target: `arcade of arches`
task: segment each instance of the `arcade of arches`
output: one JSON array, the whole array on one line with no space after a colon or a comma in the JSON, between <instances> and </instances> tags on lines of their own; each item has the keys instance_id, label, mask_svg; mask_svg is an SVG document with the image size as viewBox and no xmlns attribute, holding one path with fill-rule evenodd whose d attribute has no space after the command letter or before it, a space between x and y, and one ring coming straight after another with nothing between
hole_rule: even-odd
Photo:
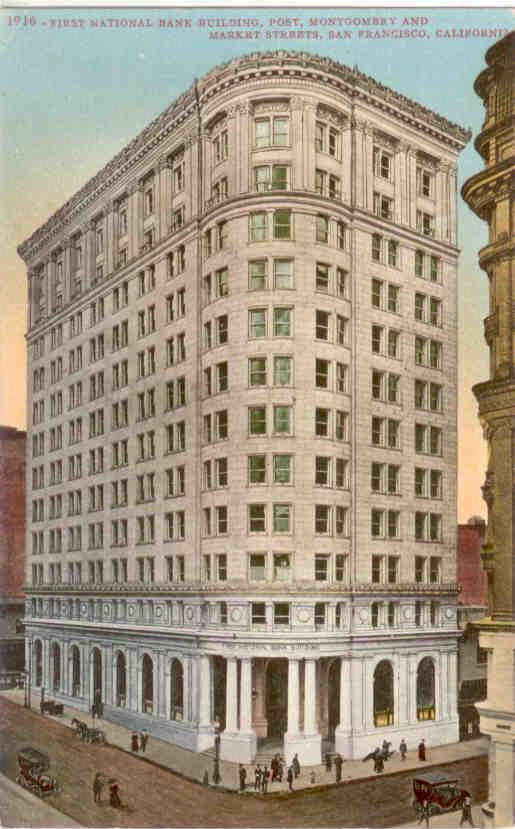
<instances>
[{"instance_id":1,"label":"arcade of arches","mask_svg":"<svg viewBox=\"0 0 515 829\"><path fill-rule=\"evenodd\" d=\"M329 740L344 756L352 757L385 739L397 740L399 734L409 737L415 728L420 736L435 721L453 720L447 685L451 660L444 659L446 670L443 674L442 654L411 656L404 677L390 658L367 657L238 657L202 654L169 656L165 653L78 643L61 643L37 638L32 641L32 681L35 686L45 686L52 693L83 708L101 703L106 717L125 723L130 727L144 727L155 734L179 743L184 729L197 730L197 741L191 747L199 751L211 745L218 730L221 734L221 757L233 761L252 762L257 748L282 750L287 758L297 752L304 764L320 763L322 740Z\"/></svg>"}]
</instances>

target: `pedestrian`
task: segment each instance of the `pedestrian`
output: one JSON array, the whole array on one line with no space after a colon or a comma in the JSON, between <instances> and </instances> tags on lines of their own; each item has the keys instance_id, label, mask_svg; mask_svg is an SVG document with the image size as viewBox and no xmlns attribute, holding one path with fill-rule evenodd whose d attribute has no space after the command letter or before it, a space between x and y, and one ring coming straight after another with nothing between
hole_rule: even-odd
<instances>
[{"instance_id":1,"label":"pedestrian","mask_svg":"<svg viewBox=\"0 0 515 829\"><path fill-rule=\"evenodd\" d=\"M268 784L270 777L270 771L265 764L261 777L261 792L265 794L267 793Z\"/></svg>"},{"instance_id":2,"label":"pedestrian","mask_svg":"<svg viewBox=\"0 0 515 829\"><path fill-rule=\"evenodd\" d=\"M258 764L255 770L255 780L254 787L255 791L260 791L261 787L261 782L262 772L260 764Z\"/></svg>"},{"instance_id":3,"label":"pedestrian","mask_svg":"<svg viewBox=\"0 0 515 829\"><path fill-rule=\"evenodd\" d=\"M136 754L139 750L139 747L138 734L134 731L131 736L131 751L136 752Z\"/></svg>"},{"instance_id":4,"label":"pedestrian","mask_svg":"<svg viewBox=\"0 0 515 829\"><path fill-rule=\"evenodd\" d=\"M94 802L97 803L101 802L101 797L104 785L104 779L102 775L98 771L95 775L93 785Z\"/></svg>"},{"instance_id":5,"label":"pedestrian","mask_svg":"<svg viewBox=\"0 0 515 829\"><path fill-rule=\"evenodd\" d=\"M241 792L245 791L246 785L246 779L247 773L245 767L241 764L240 763L239 770L239 787L240 792Z\"/></svg>"},{"instance_id":6,"label":"pedestrian","mask_svg":"<svg viewBox=\"0 0 515 829\"><path fill-rule=\"evenodd\" d=\"M292 765L291 764L288 768L287 773L287 779L289 791L293 791L293 787L294 773Z\"/></svg>"},{"instance_id":7,"label":"pedestrian","mask_svg":"<svg viewBox=\"0 0 515 829\"><path fill-rule=\"evenodd\" d=\"M391 744L390 742L389 742L385 739L382 744L382 754L383 758L385 761L389 759L390 753L389 748Z\"/></svg>"},{"instance_id":8,"label":"pedestrian","mask_svg":"<svg viewBox=\"0 0 515 829\"><path fill-rule=\"evenodd\" d=\"M422 738L418 746L418 759L421 761L426 761L426 751L425 742Z\"/></svg>"},{"instance_id":9,"label":"pedestrian","mask_svg":"<svg viewBox=\"0 0 515 829\"><path fill-rule=\"evenodd\" d=\"M280 755L278 758L277 774L277 778L279 782L282 782L283 777L284 773L284 763L283 759Z\"/></svg>"},{"instance_id":10,"label":"pedestrian","mask_svg":"<svg viewBox=\"0 0 515 829\"><path fill-rule=\"evenodd\" d=\"M293 758L292 763L292 767L295 778L298 778L300 774L301 769L300 764L298 757L298 754L296 753Z\"/></svg>"},{"instance_id":11,"label":"pedestrian","mask_svg":"<svg viewBox=\"0 0 515 829\"><path fill-rule=\"evenodd\" d=\"M407 746L406 742L404 738L402 738L399 747L400 757L403 762L406 758L407 750Z\"/></svg>"},{"instance_id":12,"label":"pedestrian","mask_svg":"<svg viewBox=\"0 0 515 829\"><path fill-rule=\"evenodd\" d=\"M332 757L330 753L331 752L326 752L325 757L325 767L327 772L331 772L332 768Z\"/></svg>"},{"instance_id":13,"label":"pedestrian","mask_svg":"<svg viewBox=\"0 0 515 829\"><path fill-rule=\"evenodd\" d=\"M314 785L316 781L315 773L313 770L310 775L310 781L311 785Z\"/></svg>"},{"instance_id":14,"label":"pedestrian","mask_svg":"<svg viewBox=\"0 0 515 829\"><path fill-rule=\"evenodd\" d=\"M430 815L429 804L427 800L424 800L422 806L418 821L418 824L422 823L424 819L426 824L427 829L429 828L429 823Z\"/></svg>"},{"instance_id":15,"label":"pedestrian","mask_svg":"<svg viewBox=\"0 0 515 829\"><path fill-rule=\"evenodd\" d=\"M139 736L140 744L140 748L143 753L145 753L147 744L148 743L149 735L144 729L143 731L141 731Z\"/></svg>"},{"instance_id":16,"label":"pedestrian","mask_svg":"<svg viewBox=\"0 0 515 829\"><path fill-rule=\"evenodd\" d=\"M336 783L341 783L343 758L342 758L340 753L337 753L334 759L335 769L335 775Z\"/></svg>"},{"instance_id":17,"label":"pedestrian","mask_svg":"<svg viewBox=\"0 0 515 829\"><path fill-rule=\"evenodd\" d=\"M119 796L118 785L114 782L110 787L110 806L114 808L121 808L121 801Z\"/></svg>"},{"instance_id":18,"label":"pedestrian","mask_svg":"<svg viewBox=\"0 0 515 829\"><path fill-rule=\"evenodd\" d=\"M271 782L273 782L277 779L278 775L278 769L279 765L278 760L278 755L274 755L271 762Z\"/></svg>"},{"instance_id":19,"label":"pedestrian","mask_svg":"<svg viewBox=\"0 0 515 829\"><path fill-rule=\"evenodd\" d=\"M471 797L467 794L463 799L461 804L462 812L460 823L461 828L464 824L466 820L472 828L474 826L471 809Z\"/></svg>"},{"instance_id":20,"label":"pedestrian","mask_svg":"<svg viewBox=\"0 0 515 829\"><path fill-rule=\"evenodd\" d=\"M377 773L382 773L384 770L384 759L383 755L380 751L379 753L375 755L374 762L374 771Z\"/></svg>"}]
</instances>

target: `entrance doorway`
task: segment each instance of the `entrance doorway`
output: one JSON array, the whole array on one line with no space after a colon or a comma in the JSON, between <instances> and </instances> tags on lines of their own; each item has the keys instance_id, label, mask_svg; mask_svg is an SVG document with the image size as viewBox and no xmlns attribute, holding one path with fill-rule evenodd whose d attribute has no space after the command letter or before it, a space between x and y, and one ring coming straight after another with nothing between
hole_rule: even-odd
<instances>
[{"instance_id":1,"label":"entrance doorway","mask_svg":"<svg viewBox=\"0 0 515 829\"><path fill-rule=\"evenodd\" d=\"M286 659L274 659L267 662L266 673L266 703L267 735L269 737L282 738L287 729L288 689L288 663Z\"/></svg>"},{"instance_id":2,"label":"entrance doorway","mask_svg":"<svg viewBox=\"0 0 515 829\"><path fill-rule=\"evenodd\" d=\"M335 738L335 731L340 721L340 659L331 661L328 672L328 685L327 683L328 705L327 709L328 715L328 739L333 742Z\"/></svg>"}]
</instances>

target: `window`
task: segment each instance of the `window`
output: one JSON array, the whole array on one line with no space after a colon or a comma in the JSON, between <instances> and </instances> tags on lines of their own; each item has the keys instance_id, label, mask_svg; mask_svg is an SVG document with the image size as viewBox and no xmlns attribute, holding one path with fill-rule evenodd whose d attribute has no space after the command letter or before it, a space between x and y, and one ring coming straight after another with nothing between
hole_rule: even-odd
<instances>
[{"instance_id":1,"label":"window","mask_svg":"<svg viewBox=\"0 0 515 829\"><path fill-rule=\"evenodd\" d=\"M262 309L255 309L249 310L249 338L257 338L266 337L266 309L260 308Z\"/></svg>"},{"instance_id":2,"label":"window","mask_svg":"<svg viewBox=\"0 0 515 829\"><path fill-rule=\"evenodd\" d=\"M315 435L321 437L329 437L329 422L330 410L325 408L315 408Z\"/></svg>"},{"instance_id":3,"label":"window","mask_svg":"<svg viewBox=\"0 0 515 829\"><path fill-rule=\"evenodd\" d=\"M266 406L249 407L249 435L262 435L266 434Z\"/></svg>"},{"instance_id":4,"label":"window","mask_svg":"<svg viewBox=\"0 0 515 829\"><path fill-rule=\"evenodd\" d=\"M348 273L343 269L338 267L336 270L336 292L337 296L346 298L348 295Z\"/></svg>"},{"instance_id":5,"label":"window","mask_svg":"<svg viewBox=\"0 0 515 829\"><path fill-rule=\"evenodd\" d=\"M378 234L373 234L371 242L371 256L373 261L381 262L382 237Z\"/></svg>"},{"instance_id":6,"label":"window","mask_svg":"<svg viewBox=\"0 0 515 829\"><path fill-rule=\"evenodd\" d=\"M347 556L342 554L337 554L335 557L335 581L342 582L347 581Z\"/></svg>"},{"instance_id":7,"label":"window","mask_svg":"<svg viewBox=\"0 0 515 829\"><path fill-rule=\"evenodd\" d=\"M288 603L274 603L274 625L279 626L289 626L290 622L290 607Z\"/></svg>"},{"instance_id":8,"label":"window","mask_svg":"<svg viewBox=\"0 0 515 829\"><path fill-rule=\"evenodd\" d=\"M317 215L316 219L315 230L315 237L316 241L320 243L327 244L329 237L329 221L327 217L322 215Z\"/></svg>"},{"instance_id":9,"label":"window","mask_svg":"<svg viewBox=\"0 0 515 829\"><path fill-rule=\"evenodd\" d=\"M254 242L266 240L267 232L267 218L266 213L262 212L257 213L250 214L250 225L249 229L250 237L250 241L254 241Z\"/></svg>"},{"instance_id":10,"label":"window","mask_svg":"<svg viewBox=\"0 0 515 829\"><path fill-rule=\"evenodd\" d=\"M417 167L416 175L417 177L417 194L431 199L433 196L433 175L429 170Z\"/></svg>"},{"instance_id":11,"label":"window","mask_svg":"<svg viewBox=\"0 0 515 829\"><path fill-rule=\"evenodd\" d=\"M261 148L271 146L287 146L288 142L288 131L289 121L287 117L281 116L270 118L260 118L255 120L255 148Z\"/></svg>"},{"instance_id":12,"label":"window","mask_svg":"<svg viewBox=\"0 0 515 829\"><path fill-rule=\"evenodd\" d=\"M381 218L389 220L393 218L393 199L376 192L373 195L374 209L374 213Z\"/></svg>"},{"instance_id":13,"label":"window","mask_svg":"<svg viewBox=\"0 0 515 829\"><path fill-rule=\"evenodd\" d=\"M274 406L273 411L273 426L274 434L288 435L292 434L293 407L289 406Z\"/></svg>"},{"instance_id":14,"label":"window","mask_svg":"<svg viewBox=\"0 0 515 829\"><path fill-rule=\"evenodd\" d=\"M249 358L249 386L257 386L266 385L267 379L266 358L264 357Z\"/></svg>"},{"instance_id":15,"label":"window","mask_svg":"<svg viewBox=\"0 0 515 829\"><path fill-rule=\"evenodd\" d=\"M292 357L276 356L274 359L274 385L281 385L279 386L291 385L292 381Z\"/></svg>"},{"instance_id":16,"label":"window","mask_svg":"<svg viewBox=\"0 0 515 829\"><path fill-rule=\"evenodd\" d=\"M249 263L249 290L253 291L258 290L265 290L267 286L267 260L256 260Z\"/></svg>"},{"instance_id":17,"label":"window","mask_svg":"<svg viewBox=\"0 0 515 829\"><path fill-rule=\"evenodd\" d=\"M265 165L254 168L255 182L255 187L258 192L266 192L272 190L286 190L289 186L289 168L285 165Z\"/></svg>"},{"instance_id":18,"label":"window","mask_svg":"<svg viewBox=\"0 0 515 829\"><path fill-rule=\"evenodd\" d=\"M266 607L265 603L257 602L251 602L251 617L252 625L266 625Z\"/></svg>"},{"instance_id":19,"label":"window","mask_svg":"<svg viewBox=\"0 0 515 829\"><path fill-rule=\"evenodd\" d=\"M315 484L318 486L322 486L326 487L330 485L330 466L331 458L324 456L315 456Z\"/></svg>"},{"instance_id":20,"label":"window","mask_svg":"<svg viewBox=\"0 0 515 829\"><path fill-rule=\"evenodd\" d=\"M265 510L265 504L250 504L248 507L248 515L249 533L262 533L266 531Z\"/></svg>"},{"instance_id":21,"label":"window","mask_svg":"<svg viewBox=\"0 0 515 829\"><path fill-rule=\"evenodd\" d=\"M289 289L293 287L293 264L292 260L278 259L274 259L274 287L277 289Z\"/></svg>"},{"instance_id":22,"label":"window","mask_svg":"<svg viewBox=\"0 0 515 829\"><path fill-rule=\"evenodd\" d=\"M329 366L330 364L328 360L316 359L315 364L315 386L318 388L328 388L329 384Z\"/></svg>"},{"instance_id":23,"label":"window","mask_svg":"<svg viewBox=\"0 0 515 829\"><path fill-rule=\"evenodd\" d=\"M288 455L274 455L273 460L273 482L277 484L290 484L292 481L292 456Z\"/></svg>"},{"instance_id":24,"label":"window","mask_svg":"<svg viewBox=\"0 0 515 829\"><path fill-rule=\"evenodd\" d=\"M266 457L263 453L259 455L252 455L248 456L248 482L250 485L257 484L261 484L266 482Z\"/></svg>"},{"instance_id":25,"label":"window","mask_svg":"<svg viewBox=\"0 0 515 829\"><path fill-rule=\"evenodd\" d=\"M387 561L387 565L388 569L387 576L388 584L397 583L398 579L399 569L399 558L395 556L388 556Z\"/></svg>"},{"instance_id":26,"label":"window","mask_svg":"<svg viewBox=\"0 0 515 829\"><path fill-rule=\"evenodd\" d=\"M392 162L392 156L380 147L374 147L373 154L374 174L378 177L388 180L391 180L393 167Z\"/></svg>"},{"instance_id":27,"label":"window","mask_svg":"<svg viewBox=\"0 0 515 829\"><path fill-rule=\"evenodd\" d=\"M441 558L437 557L431 556L429 562L429 579L430 583L439 583L441 580Z\"/></svg>"},{"instance_id":28,"label":"window","mask_svg":"<svg viewBox=\"0 0 515 829\"><path fill-rule=\"evenodd\" d=\"M273 533L291 533L291 505L287 504L273 504Z\"/></svg>"},{"instance_id":29,"label":"window","mask_svg":"<svg viewBox=\"0 0 515 829\"><path fill-rule=\"evenodd\" d=\"M329 265L325 263L317 262L316 265L316 278L315 285L316 291L328 293L329 289Z\"/></svg>"},{"instance_id":30,"label":"window","mask_svg":"<svg viewBox=\"0 0 515 829\"><path fill-rule=\"evenodd\" d=\"M315 533L327 535L330 531L330 512L331 508L327 505L321 505L319 504L314 506L315 514Z\"/></svg>"},{"instance_id":31,"label":"window","mask_svg":"<svg viewBox=\"0 0 515 829\"><path fill-rule=\"evenodd\" d=\"M336 341L338 345L345 345L347 342L348 336L347 338L348 323L347 319L337 313L336 318Z\"/></svg>"},{"instance_id":32,"label":"window","mask_svg":"<svg viewBox=\"0 0 515 829\"><path fill-rule=\"evenodd\" d=\"M249 577L251 581L264 581L266 578L266 558L264 554L251 554L249 560Z\"/></svg>"},{"instance_id":33,"label":"window","mask_svg":"<svg viewBox=\"0 0 515 829\"><path fill-rule=\"evenodd\" d=\"M274 239L280 240L291 239L291 229L292 219L290 211L282 210L275 210L273 216L273 231Z\"/></svg>"},{"instance_id":34,"label":"window","mask_svg":"<svg viewBox=\"0 0 515 829\"><path fill-rule=\"evenodd\" d=\"M288 308L274 308L273 315L273 335L276 337L288 337L292 336L292 309Z\"/></svg>"},{"instance_id":35,"label":"window","mask_svg":"<svg viewBox=\"0 0 515 829\"><path fill-rule=\"evenodd\" d=\"M424 266L425 256L424 252L420 250L415 250L415 275L419 277L424 277Z\"/></svg>"},{"instance_id":36,"label":"window","mask_svg":"<svg viewBox=\"0 0 515 829\"><path fill-rule=\"evenodd\" d=\"M326 342L329 338L329 321L330 315L328 312L320 310L316 310L315 315L315 334L317 339L326 340Z\"/></svg>"},{"instance_id":37,"label":"window","mask_svg":"<svg viewBox=\"0 0 515 829\"><path fill-rule=\"evenodd\" d=\"M388 297L387 310L393 313L399 313L399 299L400 291L399 287L394 285L390 283L388 286Z\"/></svg>"},{"instance_id":38,"label":"window","mask_svg":"<svg viewBox=\"0 0 515 829\"><path fill-rule=\"evenodd\" d=\"M223 130L213 139L214 159L216 164L222 161L228 157L228 130Z\"/></svg>"},{"instance_id":39,"label":"window","mask_svg":"<svg viewBox=\"0 0 515 829\"><path fill-rule=\"evenodd\" d=\"M432 237L434 236L434 216L423 211L417 210L416 218L417 222L417 230L424 235Z\"/></svg>"}]
</instances>

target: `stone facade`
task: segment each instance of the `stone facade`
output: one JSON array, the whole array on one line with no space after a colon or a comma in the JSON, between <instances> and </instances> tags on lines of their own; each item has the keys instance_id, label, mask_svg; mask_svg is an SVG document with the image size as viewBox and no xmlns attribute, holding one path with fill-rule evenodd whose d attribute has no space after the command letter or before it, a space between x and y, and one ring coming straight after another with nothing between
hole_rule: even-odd
<instances>
[{"instance_id":1,"label":"stone facade","mask_svg":"<svg viewBox=\"0 0 515 829\"><path fill-rule=\"evenodd\" d=\"M483 493L488 509L488 523L482 556L488 579L488 615L479 625L481 646L488 651L487 699L478 706L482 733L490 735L490 800L485 813L494 826L511 826L515 819L515 633L515 539L514 504L515 434L514 287L515 217L513 208L515 144L513 130L515 99L513 92L515 32L511 32L486 52L487 66L476 79L475 90L485 104L485 118L482 129L475 140L475 146L485 162L484 169L468 180L461 191L465 201L489 226L489 243L479 252L479 263L488 276L490 289L490 306L484 330L490 353L490 378L475 386L474 391L479 404L479 415L489 447L489 457Z\"/></svg>"},{"instance_id":2,"label":"stone facade","mask_svg":"<svg viewBox=\"0 0 515 829\"><path fill-rule=\"evenodd\" d=\"M0 683L9 685L14 682L15 675L24 670L24 644L23 621L25 609L24 583L25 577L25 489L26 433L12 427L0 426Z\"/></svg>"},{"instance_id":3,"label":"stone facade","mask_svg":"<svg viewBox=\"0 0 515 829\"><path fill-rule=\"evenodd\" d=\"M383 739L442 743L457 740L456 495L456 156L469 136L464 130L353 70L317 56L281 52L250 55L216 68L187 91L19 248L29 277L29 412L31 423L29 502L35 518L28 530L28 638L34 680L83 708L101 700L107 716L200 751L211 744L218 728L223 758L250 762L259 740L282 741L287 761L296 752L305 764L320 762L322 739L329 739L346 757L361 756Z\"/></svg>"}]
</instances>

